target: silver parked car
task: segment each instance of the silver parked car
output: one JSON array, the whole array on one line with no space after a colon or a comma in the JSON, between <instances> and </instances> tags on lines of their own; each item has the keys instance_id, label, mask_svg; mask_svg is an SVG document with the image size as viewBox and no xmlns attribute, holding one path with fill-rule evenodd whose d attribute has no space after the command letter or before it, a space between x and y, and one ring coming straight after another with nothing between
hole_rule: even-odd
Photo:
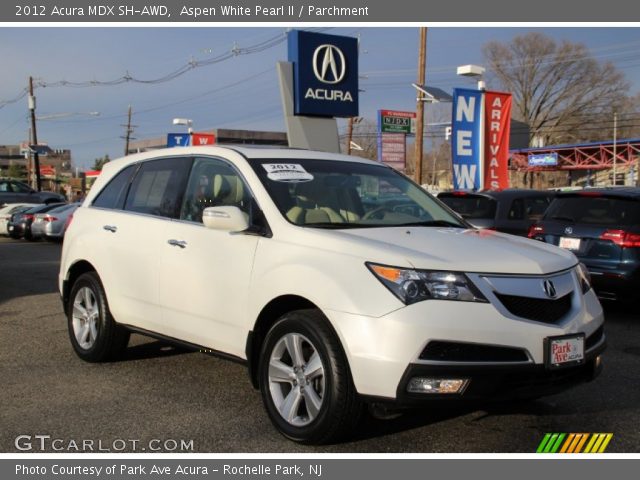
<instances>
[{"instance_id":1,"label":"silver parked car","mask_svg":"<svg viewBox=\"0 0 640 480\"><path fill-rule=\"evenodd\" d=\"M39 238L44 238L53 241L63 239L70 217L73 213L80 205L80 203L64 204L45 213L36 214L31 227L31 233L34 239Z\"/></svg>"}]
</instances>

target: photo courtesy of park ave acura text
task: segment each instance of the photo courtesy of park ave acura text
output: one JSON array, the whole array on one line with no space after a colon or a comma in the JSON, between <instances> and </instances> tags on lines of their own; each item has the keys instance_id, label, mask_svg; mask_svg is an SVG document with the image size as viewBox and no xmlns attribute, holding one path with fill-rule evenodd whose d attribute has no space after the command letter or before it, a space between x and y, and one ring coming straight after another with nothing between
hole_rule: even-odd
<instances>
[{"instance_id":1,"label":"photo courtesy of park ave acura text","mask_svg":"<svg viewBox=\"0 0 640 480\"><path fill-rule=\"evenodd\" d=\"M17 478L140 476L155 475L314 477L337 475L323 457L285 458L277 454L531 454L531 458L600 458L640 452L640 30L634 26L439 26L358 24L376 11L358 2L336 6L349 13L285 2L273 21L301 16L299 24L161 26L162 19L219 22L223 5L191 2L156 11L152 24L82 24L80 14L68 20L51 17L52 2L46 2L46 21L66 24L38 24L31 6L21 5L29 26L0 26L0 408L0 452L19 456L9 473ZM276 454L274 459L252 466L240 457L206 463L156 465L96 458L83 464L72 454ZM275 6L242 5L250 22ZM38 465L22 454L60 454Z\"/></svg>"}]
</instances>

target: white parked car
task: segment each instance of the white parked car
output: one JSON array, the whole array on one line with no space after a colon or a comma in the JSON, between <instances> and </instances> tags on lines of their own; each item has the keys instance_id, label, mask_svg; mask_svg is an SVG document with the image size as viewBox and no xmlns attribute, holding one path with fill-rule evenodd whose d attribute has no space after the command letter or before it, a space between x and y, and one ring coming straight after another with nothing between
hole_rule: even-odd
<instances>
[{"instance_id":1,"label":"white parked car","mask_svg":"<svg viewBox=\"0 0 640 480\"><path fill-rule=\"evenodd\" d=\"M246 363L253 386L260 389L268 415L279 431L296 442L319 443L334 440L354 428L363 404L427 407L429 401L542 396L593 378L599 373L605 343L602 309L590 285L589 275L571 252L524 238L473 229L452 211L402 175L382 164L353 157L302 150L228 147L194 147L144 153L109 162L69 225L63 247L59 284L74 350L84 360L95 362L116 358L126 345L131 331L210 351Z\"/></svg>"},{"instance_id":2,"label":"white parked car","mask_svg":"<svg viewBox=\"0 0 640 480\"><path fill-rule=\"evenodd\" d=\"M22 203L10 203L0 207L0 235L4 236L8 236L8 223L11 218L13 214L22 212L27 210L37 205L36 204Z\"/></svg>"}]
</instances>

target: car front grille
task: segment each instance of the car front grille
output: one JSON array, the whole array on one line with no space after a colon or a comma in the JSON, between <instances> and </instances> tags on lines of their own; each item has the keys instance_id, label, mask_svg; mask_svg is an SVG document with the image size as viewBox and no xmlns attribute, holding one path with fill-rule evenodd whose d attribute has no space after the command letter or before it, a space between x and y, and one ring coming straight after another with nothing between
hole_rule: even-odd
<instances>
[{"instance_id":1,"label":"car front grille","mask_svg":"<svg viewBox=\"0 0 640 480\"><path fill-rule=\"evenodd\" d=\"M544 299L520 296L508 295L496 293L496 296L508 311L514 315L523 318L549 324L556 323L571 311L572 299L572 293L567 294L557 299Z\"/></svg>"},{"instance_id":2,"label":"car front grille","mask_svg":"<svg viewBox=\"0 0 640 480\"><path fill-rule=\"evenodd\" d=\"M422 360L456 362L489 362L493 363L506 362L527 362L529 358L524 350L517 348L480 344L439 341L430 341L419 357Z\"/></svg>"}]
</instances>

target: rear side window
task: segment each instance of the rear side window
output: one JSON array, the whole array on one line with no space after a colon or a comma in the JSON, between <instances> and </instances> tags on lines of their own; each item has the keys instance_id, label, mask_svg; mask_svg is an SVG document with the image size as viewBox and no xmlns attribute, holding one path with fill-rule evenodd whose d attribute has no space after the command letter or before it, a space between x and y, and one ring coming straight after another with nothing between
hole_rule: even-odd
<instances>
[{"instance_id":1,"label":"rear side window","mask_svg":"<svg viewBox=\"0 0 640 480\"><path fill-rule=\"evenodd\" d=\"M130 165L117 174L98 195L91 205L102 208L117 209L122 209L127 189L129 185L131 178L137 167L137 165Z\"/></svg>"},{"instance_id":2,"label":"rear side window","mask_svg":"<svg viewBox=\"0 0 640 480\"><path fill-rule=\"evenodd\" d=\"M466 219L495 219L497 203L494 199L487 197L467 194L465 195L442 195L437 198L442 201L454 211Z\"/></svg>"},{"instance_id":3,"label":"rear side window","mask_svg":"<svg viewBox=\"0 0 640 480\"><path fill-rule=\"evenodd\" d=\"M141 213L172 218L178 218L192 159L186 158L171 158L151 161L143 163L133 181L126 201L125 210Z\"/></svg>"},{"instance_id":4,"label":"rear side window","mask_svg":"<svg viewBox=\"0 0 640 480\"><path fill-rule=\"evenodd\" d=\"M625 227L640 226L640 202L630 199L606 197L570 196L556 198L545 215L545 220L553 220L573 222L582 224Z\"/></svg>"},{"instance_id":5,"label":"rear side window","mask_svg":"<svg viewBox=\"0 0 640 480\"><path fill-rule=\"evenodd\" d=\"M508 220L535 220L533 221L540 220L548 207L551 200L549 196L541 196L535 197L517 198L512 201L508 215Z\"/></svg>"}]
</instances>

